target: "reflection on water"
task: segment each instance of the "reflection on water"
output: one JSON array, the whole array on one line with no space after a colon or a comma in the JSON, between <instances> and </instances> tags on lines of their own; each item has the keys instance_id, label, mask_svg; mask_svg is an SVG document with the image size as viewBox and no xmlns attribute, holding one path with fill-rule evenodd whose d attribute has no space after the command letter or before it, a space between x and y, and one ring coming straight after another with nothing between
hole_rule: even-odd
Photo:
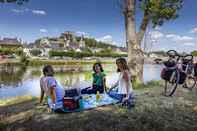
<instances>
[{"instance_id":1,"label":"reflection on water","mask_svg":"<svg viewBox=\"0 0 197 131\"><path fill-rule=\"evenodd\" d=\"M0 88L3 85L7 86L11 85L13 86L17 86L21 84L22 82L22 80L26 71L26 67L22 66L24 67L16 67L9 65L7 66L0 66Z\"/></svg>"},{"instance_id":2,"label":"reflection on water","mask_svg":"<svg viewBox=\"0 0 197 131\"><path fill-rule=\"evenodd\" d=\"M0 66L0 99L1 99L18 96L28 95L39 96L40 93L39 80L42 74L42 67L27 67L15 66L11 65L13 66ZM70 71L67 70L71 67L65 66L53 66L56 73L55 74L56 79L59 81L64 88L67 88L81 81L87 81L91 82L92 80L92 65L88 64L86 65L80 65L80 71L76 72L76 70ZM144 68L144 81L146 82L152 80L156 80L160 79L160 74L161 66L159 65L145 65ZM103 67L105 69L107 76L107 85L109 86L113 84L117 79L118 78L118 74L116 72L116 66L112 64L104 64Z\"/></svg>"}]
</instances>

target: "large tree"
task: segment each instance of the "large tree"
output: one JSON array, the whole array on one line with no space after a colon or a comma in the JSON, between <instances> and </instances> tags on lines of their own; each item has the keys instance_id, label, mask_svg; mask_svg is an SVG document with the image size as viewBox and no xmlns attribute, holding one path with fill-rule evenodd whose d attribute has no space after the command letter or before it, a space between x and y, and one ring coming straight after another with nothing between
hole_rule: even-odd
<instances>
[{"instance_id":1,"label":"large tree","mask_svg":"<svg viewBox=\"0 0 197 131\"><path fill-rule=\"evenodd\" d=\"M131 72L137 83L142 83L143 81L143 72L144 56L143 51L141 48L142 39L143 39L145 32L150 22L150 24L154 27L163 25L164 22L175 19L178 15L178 11L182 6L182 0L123 0L124 6L125 25L126 31L126 40L128 48L128 64ZM143 17L140 24L139 29L136 29L136 8L140 8L143 13Z\"/></svg>"}]
</instances>

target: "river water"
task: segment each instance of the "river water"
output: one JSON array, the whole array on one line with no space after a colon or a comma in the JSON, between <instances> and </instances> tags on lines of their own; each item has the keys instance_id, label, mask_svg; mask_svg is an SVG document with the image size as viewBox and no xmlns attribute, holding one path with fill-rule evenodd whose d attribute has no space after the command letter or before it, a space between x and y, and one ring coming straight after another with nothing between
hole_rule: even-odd
<instances>
[{"instance_id":1,"label":"river water","mask_svg":"<svg viewBox=\"0 0 197 131\"><path fill-rule=\"evenodd\" d=\"M12 97L28 95L35 96L39 96L40 94L40 89L39 82L40 78L42 75L42 66L38 67L24 67L11 65L9 66L2 66L1 64L0 69L0 99L12 98ZM92 65L88 64L83 64L85 65L79 65L75 68L79 68L79 71L68 71L71 67L75 67L77 65L61 66L53 66L55 70L55 77L61 84L64 88L68 88L80 83L82 83L85 81L91 83L92 79ZM153 80L160 80L160 73L162 66L160 65L156 65L146 64L144 67L144 77L143 75L144 82L147 82ZM116 72L116 66L112 64L103 64L103 67L106 73L107 77L106 76L107 82L106 80L107 86L108 86L112 85L117 79L118 75Z\"/></svg>"}]
</instances>

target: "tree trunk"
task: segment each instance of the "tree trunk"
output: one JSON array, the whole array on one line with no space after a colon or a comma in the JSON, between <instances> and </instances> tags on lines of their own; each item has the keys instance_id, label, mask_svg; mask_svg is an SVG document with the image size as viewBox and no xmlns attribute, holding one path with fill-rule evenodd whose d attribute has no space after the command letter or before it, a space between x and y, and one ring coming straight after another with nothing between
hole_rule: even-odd
<instances>
[{"instance_id":1,"label":"tree trunk","mask_svg":"<svg viewBox=\"0 0 197 131\"><path fill-rule=\"evenodd\" d=\"M140 45L136 32L135 15L135 7L136 1L134 0L125 0L125 19L127 24L126 29L126 39L128 43L128 65L132 75L137 83L143 83L143 68L144 60L143 53L140 47Z\"/></svg>"}]
</instances>

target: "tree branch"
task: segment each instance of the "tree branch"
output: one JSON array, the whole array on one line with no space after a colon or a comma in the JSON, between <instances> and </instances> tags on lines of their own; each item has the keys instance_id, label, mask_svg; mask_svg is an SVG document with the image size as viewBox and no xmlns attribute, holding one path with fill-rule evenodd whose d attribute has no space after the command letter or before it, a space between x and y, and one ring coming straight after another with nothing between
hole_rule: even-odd
<instances>
[{"instance_id":1,"label":"tree branch","mask_svg":"<svg viewBox=\"0 0 197 131\"><path fill-rule=\"evenodd\" d=\"M144 14L140 27L139 32L137 34L137 39L140 44L143 38L148 25L150 19L149 18L148 10L147 12L145 9Z\"/></svg>"}]
</instances>

